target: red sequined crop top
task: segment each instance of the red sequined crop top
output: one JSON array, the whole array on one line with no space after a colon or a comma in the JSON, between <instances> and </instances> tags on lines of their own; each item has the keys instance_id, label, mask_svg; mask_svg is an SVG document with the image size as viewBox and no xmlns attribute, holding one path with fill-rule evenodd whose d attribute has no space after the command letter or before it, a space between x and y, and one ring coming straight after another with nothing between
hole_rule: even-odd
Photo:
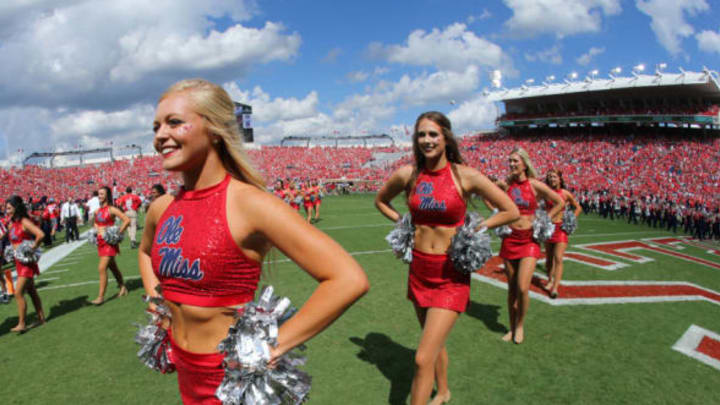
<instances>
[{"instance_id":1,"label":"red sequined crop top","mask_svg":"<svg viewBox=\"0 0 720 405\"><path fill-rule=\"evenodd\" d=\"M181 190L162 215L156 226L151 255L153 271L160 281L164 298L177 303L206 307L217 307L238 305L252 300L261 274L261 264L247 257L232 238L226 216L226 202L227 188L231 178L228 174L222 182L208 188L196 190Z\"/></svg>"},{"instance_id":2,"label":"red sequined crop top","mask_svg":"<svg viewBox=\"0 0 720 405\"><path fill-rule=\"evenodd\" d=\"M559 196L562 201L563 201L563 206L565 202L565 196L563 192L562 188L560 189L556 189L558 190L553 189ZM546 200L546 209L549 211L553 208L554 204L555 203L551 200Z\"/></svg>"},{"instance_id":3,"label":"red sequined crop top","mask_svg":"<svg viewBox=\"0 0 720 405\"><path fill-rule=\"evenodd\" d=\"M104 227L109 226L113 226L115 222L115 217L110 211L110 206L105 206L98 209L95 213L95 225Z\"/></svg>"},{"instance_id":4,"label":"red sequined crop top","mask_svg":"<svg viewBox=\"0 0 720 405\"><path fill-rule=\"evenodd\" d=\"M413 224L433 226L456 227L463 224L467 207L466 203L458 191L452 176L451 165L449 162L445 167L436 171L422 170L418 176L408 202Z\"/></svg>"},{"instance_id":5,"label":"red sequined crop top","mask_svg":"<svg viewBox=\"0 0 720 405\"><path fill-rule=\"evenodd\" d=\"M11 221L9 228L9 239L12 245L18 244L26 240L35 240L34 235L27 231L23 230L22 220L15 221Z\"/></svg>"},{"instance_id":6,"label":"red sequined crop top","mask_svg":"<svg viewBox=\"0 0 720 405\"><path fill-rule=\"evenodd\" d=\"M537 208L537 202L535 194L529 181L527 179L521 182L514 182L510 184L507 193L511 199L519 209L520 215L534 215Z\"/></svg>"}]
</instances>

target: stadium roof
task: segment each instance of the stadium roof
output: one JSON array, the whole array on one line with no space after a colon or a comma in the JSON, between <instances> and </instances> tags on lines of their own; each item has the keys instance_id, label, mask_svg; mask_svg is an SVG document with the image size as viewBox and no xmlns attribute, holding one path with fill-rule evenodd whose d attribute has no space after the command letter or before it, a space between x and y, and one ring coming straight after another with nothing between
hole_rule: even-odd
<instances>
[{"instance_id":1,"label":"stadium roof","mask_svg":"<svg viewBox=\"0 0 720 405\"><path fill-rule=\"evenodd\" d=\"M671 73L657 72L653 75L635 73L631 76L625 77L596 78L588 76L583 81L571 81L566 79L564 82L556 83L545 82L541 85L529 86L524 85L518 88L497 90L488 94L488 99L495 101L511 102L517 100L539 97L571 95L579 95L583 93L614 90L646 89L662 87L667 90L668 86L676 86L691 87L696 91L710 95L720 97L720 86L717 72L705 69L701 72L692 72L682 71L678 73Z\"/></svg>"}]
</instances>

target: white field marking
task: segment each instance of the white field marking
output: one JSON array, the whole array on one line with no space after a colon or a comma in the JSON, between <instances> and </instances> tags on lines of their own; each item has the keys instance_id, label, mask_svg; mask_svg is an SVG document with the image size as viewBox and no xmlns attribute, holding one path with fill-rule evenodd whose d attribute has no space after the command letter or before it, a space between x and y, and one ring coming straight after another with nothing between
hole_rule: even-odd
<instances>
[{"instance_id":1,"label":"white field marking","mask_svg":"<svg viewBox=\"0 0 720 405\"><path fill-rule=\"evenodd\" d=\"M702 339L706 336L715 340L720 341L720 336L716 333L693 324L672 347L672 349L684 354L720 371L720 361L712 357L706 355L696 350Z\"/></svg>"},{"instance_id":2,"label":"white field marking","mask_svg":"<svg viewBox=\"0 0 720 405\"><path fill-rule=\"evenodd\" d=\"M66 257L74 251L87 243L87 238L84 238L87 232L86 230L81 236L80 240L69 243L65 243L55 247L42 254L38 263L39 267L41 273Z\"/></svg>"},{"instance_id":3,"label":"white field marking","mask_svg":"<svg viewBox=\"0 0 720 405\"><path fill-rule=\"evenodd\" d=\"M60 278L58 277L50 277L48 278L39 278L34 280L35 282L36 283L41 282L45 282L54 280L58 280Z\"/></svg>"},{"instance_id":4,"label":"white field marking","mask_svg":"<svg viewBox=\"0 0 720 405\"><path fill-rule=\"evenodd\" d=\"M564 261L570 261L607 271L614 271L628 266L629 265L619 262L613 260L591 255L584 252L575 251L566 251L565 255L563 258ZM581 255L600 260L607 262L615 263L608 266L604 266L599 264L593 263L586 261L567 256L568 253ZM539 263L544 263L547 259L542 258L537 261Z\"/></svg>"},{"instance_id":5,"label":"white field marking","mask_svg":"<svg viewBox=\"0 0 720 405\"><path fill-rule=\"evenodd\" d=\"M92 281L88 281L68 284L62 285L51 286L39 288L37 289L38 291L45 290L50 290L64 288L74 287L78 286L94 284L98 284L100 280L90 280ZM123 279L128 280L138 279L141 277L139 276L127 276Z\"/></svg>"},{"instance_id":6,"label":"white field marking","mask_svg":"<svg viewBox=\"0 0 720 405\"><path fill-rule=\"evenodd\" d=\"M62 269L60 270L47 271L43 273L41 274L48 274L61 273L71 271L68 269Z\"/></svg>"},{"instance_id":7,"label":"white field marking","mask_svg":"<svg viewBox=\"0 0 720 405\"><path fill-rule=\"evenodd\" d=\"M675 302L688 301L705 301L720 306L720 302L712 300L706 297L699 295L646 296L636 297L610 297L588 298L557 298L553 299L543 294L530 290L529 293L530 297L537 300L552 306L591 305L614 304L637 303ZM717 294L717 292L688 282L638 281L569 281L563 280L560 284L569 286L574 285L599 285L612 286L635 285L678 285L694 287L709 292ZM499 280L476 273L472 273L472 278L499 288L507 290L507 283ZM535 277L546 279L545 275L535 273Z\"/></svg>"}]
</instances>

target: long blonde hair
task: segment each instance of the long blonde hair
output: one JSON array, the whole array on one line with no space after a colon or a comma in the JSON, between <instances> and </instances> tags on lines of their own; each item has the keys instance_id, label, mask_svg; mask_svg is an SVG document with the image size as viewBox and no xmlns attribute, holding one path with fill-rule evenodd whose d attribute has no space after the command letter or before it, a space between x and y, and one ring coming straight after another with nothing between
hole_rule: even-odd
<instances>
[{"instance_id":1,"label":"long blonde hair","mask_svg":"<svg viewBox=\"0 0 720 405\"><path fill-rule=\"evenodd\" d=\"M250 163L244 148L238 124L234 113L235 107L231 98L222 87L203 79L186 79L171 85L160 97L159 102L174 93L183 92L187 93L194 111L204 118L208 132L212 135L216 136L219 142L212 142L220 158L224 168L236 179L252 185L264 191L266 190L266 183Z\"/></svg>"},{"instance_id":2,"label":"long blonde hair","mask_svg":"<svg viewBox=\"0 0 720 405\"><path fill-rule=\"evenodd\" d=\"M517 154L526 166L525 173L528 178L537 178L537 174L531 161L529 155L526 150L520 147L515 147L509 155Z\"/></svg>"}]
</instances>

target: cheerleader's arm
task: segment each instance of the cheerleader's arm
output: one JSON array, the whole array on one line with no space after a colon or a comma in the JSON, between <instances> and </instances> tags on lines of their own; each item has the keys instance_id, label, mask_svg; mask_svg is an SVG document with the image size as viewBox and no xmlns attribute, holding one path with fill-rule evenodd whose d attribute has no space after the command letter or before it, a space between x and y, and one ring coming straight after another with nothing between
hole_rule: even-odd
<instances>
[{"instance_id":1,"label":"cheerleader's arm","mask_svg":"<svg viewBox=\"0 0 720 405\"><path fill-rule=\"evenodd\" d=\"M311 338L327 327L368 290L369 284L365 273L358 263L336 242L324 233L309 224L293 210L271 195L248 186L235 188L232 183L228 190L228 223L241 239L236 241L241 248L248 248L244 245L258 239L254 235L262 236L272 245L276 247L319 283L312 294L293 317L283 323L279 330L278 344L271 352L271 357L275 359Z\"/></svg>"},{"instance_id":2,"label":"cheerleader's arm","mask_svg":"<svg viewBox=\"0 0 720 405\"><path fill-rule=\"evenodd\" d=\"M581 205L577 202L574 196L570 191L566 190L565 189L566 200L573 206L574 210L574 214L576 218L582 213L582 209Z\"/></svg>"},{"instance_id":3,"label":"cheerleader's arm","mask_svg":"<svg viewBox=\"0 0 720 405\"><path fill-rule=\"evenodd\" d=\"M412 175L413 169L411 165L406 165L394 172L377 193L374 202L377 209L387 218L394 222L398 222L403 216L392 206L391 201L399 194L404 191Z\"/></svg>"},{"instance_id":4,"label":"cheerleader's arm","mask_svg":"<svg viewBox=\"0 0 720 405\"><path fill-rule=\"evenodd\" d=\"M24 231L29 232L35 236L35 240L33 245L33 249L37 249L44 238L46 234L36 225L28 218L23 218L21 222Z\"/></svg>"}]
</instances>

